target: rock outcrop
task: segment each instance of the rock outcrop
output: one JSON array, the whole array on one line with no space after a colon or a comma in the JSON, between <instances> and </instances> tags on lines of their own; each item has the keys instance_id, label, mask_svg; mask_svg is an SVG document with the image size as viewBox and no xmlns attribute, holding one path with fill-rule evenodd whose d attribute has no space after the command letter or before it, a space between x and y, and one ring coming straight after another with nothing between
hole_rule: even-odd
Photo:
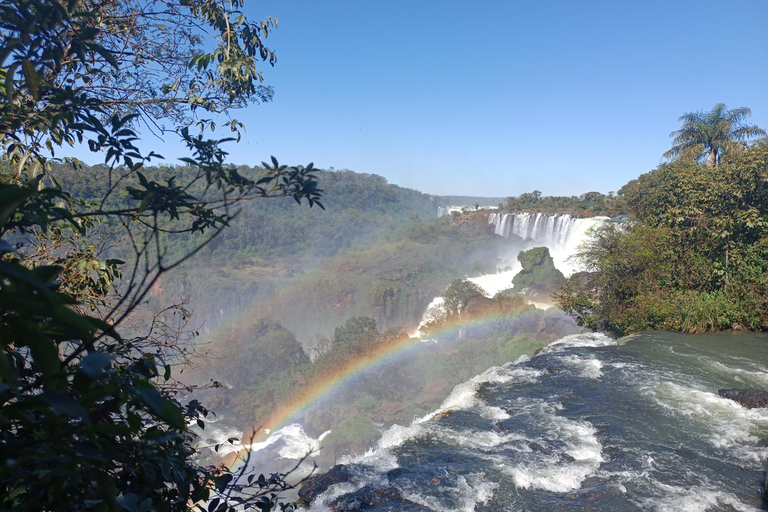
<instances>
[{"instance_id":1,"label":"rock outcrop","mask_svg":"<svg viewBox=\"0 0 768 512\"><path fill-rule=\"evenodd\" d=\"M724 398L730 399L735 401L747 408L768 408L768 391L759 390L754 388L740 389L734 388L736 389L719 389L717 394Z\"/></svg>"},{"instance_id":2,"label":"rock outcrop","mask_svg":"<svg viewBox=\"0 0 768 512\"><path fill-rule=\"evenodd\" d=\"M330 486L350 480L351 475L347 465L339 464L334 466L324 474L311 477L304 481L298 492L299 498L306 503L310 503L318 496L327 490Z\"/></svg>"},{"instance_id":3,"label":"rock outcrop","mask_svg":"<svg viewBox=\"0 0 768 512\"><path fill-rule=\"evenodd\" d=\"M428 512L432 510L413 502L403 497L397 488L391 486L379 487L368 485L356 491L340 497L331 504L331 510L341 512L355 512L373 509L383 512Z\"/></svg>"},{"instance_id":4,"label":"rock outcrop","mask_svg":"<svg viewBox=\"0 0 768 512\"><path fill-rule=\"evenodd\" d=\"M525 291L526 295L535 296L542 295L549 296L556 290L558 285L565 279L563 274L556 267L547 247L536 247L526 251L520 252L517 257L523 268L512 280L515 291L520 292Z\"/></svg>"}]
</instances>

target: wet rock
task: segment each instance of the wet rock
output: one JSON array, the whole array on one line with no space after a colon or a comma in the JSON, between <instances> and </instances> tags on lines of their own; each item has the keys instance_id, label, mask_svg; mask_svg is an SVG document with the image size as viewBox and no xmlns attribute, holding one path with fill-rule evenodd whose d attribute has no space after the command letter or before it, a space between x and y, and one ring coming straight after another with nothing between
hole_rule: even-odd
<instances>
[{"instance_id":1,"label":"wet rock","mask_svg":"<svg viewBox=\"0 0 768 512\"><path fill-rule=\"evenodd\" d=\"M745 389L719 389L717 394L724 398L730 399L735 401L747 408L768 408L768 391L765 391L752 388Z\"/></svg>"},{"instance_id":2,"label":"wet rock","mask_svg":"<svg viewBox=\"0 0 768 512\"><path fill-rule=\"evenodd\" d=\"M316 497L324 492L332 485L349 481L351 477L350 471L346 465L340 464L334 466L326 473L307 479L302 485L298 492L299 498L307 503L311 503Z\"/></svg>"},{"instance_id":3,"label":"wet rock","mask_svg":"<svg viewBox=\"0 0 768 512\"><path fill-rule=\"evenodd\" d=\"M759 440L757 444L758 447L768 447L768 438L764 438L760 440Z\"/></svg>"},{"instance_id":4,"label":"wet rock","mask_svg":"<svg viewBox=\"0 0 768 512\"><path fill-rule=\"evenodd\" d=\"M414 397L413 402L416 404L428 409L434 410L444 399L450 392L453 387L449 380L442 378L428 381L424 385L419 394Z\"/></svg>"},{"instance_id":5,"label":"wet rock","mask_svg":"<svg viewBox=\"0 0 768 512\"><path fill-rule=\"evenodd\" d=\"M368 485L354 492L340 497L331 504L330 509L335 512L355 512L369 510L374 508L378 511L405 512L426 512L430 510L409 500L403 498L399 490L392 486L382 487L375 487Z\"/></svg>"},{"instance_id":6,"label":"wet rock","mask_svg":"<svg viewBox=\"0 0 768 512\"><path fill-rule=\"evenodd\" d=\"M621 449L613 446L607 446L603 448L603 454L611 461L619 458L624 454Z\"/></svg>"},{"instance_id":7,"label":"wet rock","mask_svg":"<svg viewBox=\"0 0 768 512\"><path fill-rule=\"evenodd\" d=\"M391 482L395 480L409 476L410 473L405 469L400 467L394 469L387 472L387 479Z\"/></svg>"},{"instance_id":8,"label":"wet rock","mask_svg":"<svg viewBox=\"0 0 768 512\"><path fill-rule=\"evenodd\" d=\"M448 418L452 415L453 411L449 410L444 412L435 414L431 419L432 420L439 420L444 418Z\"/></svg>"}]
</instances>

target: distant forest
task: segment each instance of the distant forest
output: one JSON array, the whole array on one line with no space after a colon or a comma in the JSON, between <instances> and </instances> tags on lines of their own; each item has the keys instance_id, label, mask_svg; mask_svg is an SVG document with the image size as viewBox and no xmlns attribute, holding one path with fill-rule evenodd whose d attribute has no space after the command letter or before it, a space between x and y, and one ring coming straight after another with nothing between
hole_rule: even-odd
<instances>
[{"instance_id":1,"label":"distant forest","mask_svg":"<svg viewBox=\"0 0 768 512\"><path fill-rule=\"evenodd\" d=\"M269 258L296 256L328 257L337 254L341 250L364 246L385 233L397 230L409 221L430 219L436 217L439 198L410 189L388 184L385 178L377 175L343 171L320 171L318 175L325 210L317 208L296 208L293 198L271 198L267 200L241 203L239 214L230 224L233 229L227 229L202 252L221 262L242 258ZM60 163L51 173L72 196L92 200L102 197L109 183L105 176L108 170L100 166L78 168ZM150 180L163 181L174 178L179 183L194 170L183 166L144 167L141 172ZM172 247L181 254L199 243L201 235L174 238ZM236 171L243 176L256 177L264 172L260 167L239 166ZM128 204L128 193L122 193L111 207L120 207ZM138 179L132 174L124 181L123 186L129 186Z\"/></svg>"},{"instance_id":2,"label":"distant forest","mask_svg":"<svg viewBox=\"0 0 768 512\"><path fill-rule=\"evenodd\" d=\"M626 213L626 208L621 196L613 192L606 194L594 191L589 192L576 196L543 196L539 189L516 196L507 198L506 203L500 206L501 210L516 211L551 213L569 213L573 215L582 217L601 216L615 217Z\"/></svg>"}]
</instances>

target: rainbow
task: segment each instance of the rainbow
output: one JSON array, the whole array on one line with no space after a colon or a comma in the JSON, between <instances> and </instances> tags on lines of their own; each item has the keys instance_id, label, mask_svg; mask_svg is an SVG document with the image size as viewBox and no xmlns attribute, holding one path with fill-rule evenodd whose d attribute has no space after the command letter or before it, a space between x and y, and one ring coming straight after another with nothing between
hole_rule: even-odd
<instances>
[{"instance_id":1,"label":"rainbow","mask_svg":"<svg viewBox=\"0 0 768 512\"><path fill-rule=\"evenodd\" d=\"M431 339L427 341L412 337L408 337L381 343L360 354L323 375L311 381L301 390L275 408L272 412L257 425L252 428L250 437L252 443L262 442L272 433L292 423L297 423L302 414L311 407L331 398L354 382L356 378L377 367L413 353L424 347L426 343L435 343ZM439 338L456 334L464 330L510 318L510 312L491 311L464 321L451 323L431 333L432 337ZM526 308L511 314L522 314L531 310Z\"/></svg>"}]
</instances>

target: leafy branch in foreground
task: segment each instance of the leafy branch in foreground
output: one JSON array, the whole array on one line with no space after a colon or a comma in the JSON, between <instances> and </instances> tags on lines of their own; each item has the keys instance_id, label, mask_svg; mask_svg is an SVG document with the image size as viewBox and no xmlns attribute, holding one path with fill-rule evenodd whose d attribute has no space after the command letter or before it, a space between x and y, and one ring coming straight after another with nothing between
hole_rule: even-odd
<instances>
[{"instance_id":1,"label":"leafy branch in foreground","mask_svg":"<svg viewBox=\"0 0 768 512\"><path fill-rule=\"evenodd\" d=\"M149 291L165 273L181 265L228 227L243 199L289 197L323 207L314 168L280 166L275 158L260 175L244 176L225 163L226 154L219 145L231 139L209 140L190 134L189 127L214 128L214 120L202 118L272 97L255 65L262 61L276 62L274 54L263 44L275 20L252 24L238 11L243 1L176 0L10 0L0 5L0 139L3 161L0 167L0 506L3 510L184 511L229 492L221 469L199 467L195 461L194 435L186 429L190 422L203 422L209 411L195 400L183 406L171 370L179 357L178 330L163 328L154 317L145 335L131 328L127 337L117 333L138 315ZM71 196L59 186L50 158L57 150L79 144L104 157L106 192L94 202ZM189 150L192 174L155 182L141 172L144 164L161 156L138 150L137 123L167 131L161 123L167 121ZM276 476L244 501L264 510L274 509L284 476ZM200 233L199 244L183 255L169 256L173 238L184 232ZM108 257L116 246L126 258ZM230 129L237 132L242 126L232 119Z\"/></svg>"}]
</instances>

